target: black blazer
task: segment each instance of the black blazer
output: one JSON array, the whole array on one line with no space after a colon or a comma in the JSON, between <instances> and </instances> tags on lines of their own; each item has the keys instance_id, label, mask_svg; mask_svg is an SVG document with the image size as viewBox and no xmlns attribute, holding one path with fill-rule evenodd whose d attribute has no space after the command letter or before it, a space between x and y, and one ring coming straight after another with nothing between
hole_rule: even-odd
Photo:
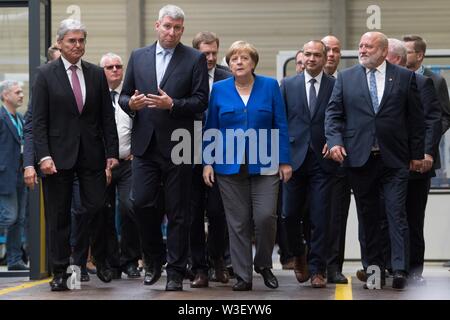
<instances>
[{"instance_id":1,"label":"black blazer","mask_svg":"<svg viewBox=\"0 0 450 320\"><path fill-rule=\"evenodd\" d=\"M215 82L226 79L233 76L231 72L230 73L227 69L223 68L225 67L219 68L216 66L214 74L214 82Z\"/></svg>"},{"instance_id":2,"label":"black blazer","mask_svg":"<svg viewBox=\"0 0 450 320\"><path fill-rule=\"evenodd\" d=\"M62 60L60 58L50 63L39 67L32 92L32 109L33 115L32 124L34 145L37 161L47 156L52 157L57 169L72 169L75 165L96 170L106 168L105 153L107 158L118 158L118 139L116 125L108 85L103 69L97 66L84 61L81 62L86 86L86 98L82 113L79 113L74 95Z\"/></svg>"},{"instance_id":3,"label":"black blazer","mask_svg":"<svg viewBox=\"0 0 450 320\"><path fill-rule=\"evenodd\" d=\"M357 65L339 72L337 80L326 112L325 127L325 132L329 148L338 145L345 146L348 155L344 162L344 166L351 167L360 167L367 163L375 138L377 138L384 165L391 168L409 167L409 161L423 159L424 153L424 139L425 133L424 112L419 100L415 73L404 68L386 62L386 78L384 92L377 114L373 111L366 75L366 69L361 65Z\"/></svg>"},{"instance_id":4,"label":"black blazer","mask_svg":"<svg viewBox=\"0 0 450 320\"><path fill-rule=\"evenodd\" d=\"M441 118L442 126L442 135L449 129L450 125L450 101L447 84L445 79L440 75L433 72L429 68L424 68L424 72L423 75L432 79L436 93L442 109L442 120Z\"/></svg>"},{"instance_id":5,"label":"black blazer","mask_svg":"<svg viewBox=\"0 0 450 320\"><path fill-rule=\"evenodd\" d=\"M157 86L155 58L156 46L156 41L153 45L135 50L132 53L129 60L120 98L119 103L123 110L134 117L131 141L131 150L133 155L140 156L145 153L153 136L155 136L158 146L164 156L170 157L172 147L179 142L170 140L173 131L180 128L187 129L192 136L194 126L195 114L204 112L208 106L209 86L206 58L203 53L179 43L175 49L160 85L161 89L167 93L173 100L174 105L171 111L152 108L144 108L134 113L128 106L129 100L136 90L145 94L158 94Z\"/></svg>"},{"instance_id":6,"label":"black blazer","mask_svg":"<svg viewBox=\"0 0 450 320\"><path fill-rule=\"evenodd\" d=\"M326 142L324 130L324 125L325 111L335 83L335 79L323 73L322 78L317 96L317 104L313 114L311 114L308 105L305 84L305 74L303 72L294 76L283 79L281 83L281 91L286 107L286 111L288 122L289 138L293 171L297 170L303 162L310 146L311 146L322 169L328 172L334 171L337 166L337 162L327 159L323 159L322 150Z\"/></svg>"}]
</instances>

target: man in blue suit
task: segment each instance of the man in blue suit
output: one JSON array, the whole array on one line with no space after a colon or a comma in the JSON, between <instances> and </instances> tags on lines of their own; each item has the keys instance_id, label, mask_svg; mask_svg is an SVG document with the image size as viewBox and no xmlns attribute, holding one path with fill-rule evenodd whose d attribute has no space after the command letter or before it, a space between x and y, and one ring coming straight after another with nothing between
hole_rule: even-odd
<instances>
[{"instance_id":1,"label":"man in blue suit","mask_svg":"<svg viewBox=\"0 0 450 320\"><path fill-rule=\"evenodd\" d=\"M168 5L160 10L158 19L155 24L158 41L152 45L133 51L129 60L119 103L123 110L133 117L133 126L131 138L131 151L134 157L132 165L133 175L131 197L136 215L138 220L146 269L144 284L152 285L160 278L162 264L166 260L161 231L161 218L157 208L157 192L162 182L164 190L168 221L167 250L167 291L182 291L182 282L186 269L189 238L189 211L192 170L192 163L175 164L171 158L172 148L179 142L171 140L172 133L177 129L185 129L193 136L195 115L203 112L207 109L209 92L208 83L208 73L205 55L194 49L184 46L180 41L184 28L184 13L178 6Z\"/></svg>"},{"instance_id":2,"label":"man in blue suit","mask_svg":"<svg viewBox=\"0 0 450 320\"><path fill-rule=\"evenodd\" d=\"M409 258L409 233L405 205L409 173L409 169L420 172L424 155L424 113L419 100L415 74L408 70L389 63L385 61L388 51L388 41L385 35L379 32L367 32L361 38L359 45L359 64L339 73L326 113L325 126L326 137L332 158L348 167L350 182L353 190L366 240L366 256L368 264L380 266L383 278L384 265L380 247L379 214L384 206L387 215L392 251L391 260L394 273L393 289L405 289Z\"/></svg>"},{"instance_id":3,"label":"man in blue suit","mask_svg":"<svg viewBox=\"0 0 450 320\"><path fill-rule=\"evenodd\" d=\"M22 153L23 147L23 119L21 114L17 112L17 108L22 105L24 95L21 87L17 81L4 80L0 84L0 97L1 101L0 108L0 227L6 227L8 231L6 243L8 270L28 270L22 259L22 237L24 232L27 194L23 179Z\"/></svg>"},{"instance_id":4,"label":"man in blue suit","mask_svg":"<svg viewBox=\"0 0 450 320\"><path fill-rule=\"evenodd\" d=\"M305 43L303 49L305 72L282 80L281 89L287 111L290 146L292 159L293 175L290 181L283 185L283 216L290 248L294 256L294 271L298 282L304 282L308 280L308 270L301 266L306 265L302 259L305 249L301 242L300 225L302 208L309 197L309 215L311 231L310 248L308 267L311 274L311 285L315 288L322 288L326 286L325 276L327 261L327 236L328 222L330 215L331 188L333 180L333 174L338 164L327 158L328 154L324 131L324 123L325 111L332 92L335 80L323 72L323 68L326 62L326 45L318 39Z\"/></svg>"}]
</instances>

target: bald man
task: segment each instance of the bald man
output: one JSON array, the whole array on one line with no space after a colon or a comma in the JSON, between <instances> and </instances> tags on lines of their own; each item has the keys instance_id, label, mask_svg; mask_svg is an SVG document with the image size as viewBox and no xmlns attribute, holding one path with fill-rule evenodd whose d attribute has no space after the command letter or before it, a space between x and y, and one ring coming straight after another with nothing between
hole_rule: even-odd
<instances>
[{"instance_id":1,"label":"bald man","mask_svg":"<svg viewBox=\"0 0 450 320\"><path fill-rule=\"evenodd\" d=\"M354 193L358 208L359 222L362 226L366 241L365 246L368 265L378 266L382 273L381 282L383 286L384 263L381 251L380 240L379 213L384 206L387 215L392 249L391 261L394 274L392 288L400 290L406 288L409 263L409 233L405 205L409 173L409 169L420 172L424 155L424 113L419 101L415 73L385 61L388 51L388 38L380 32L368 32L362 35L359 44L359 64L339 73L326 113L325 130L331 157L348 169L350 183ZM364 287L371 287L371 283Z\"/></svg>"}]
</instances>

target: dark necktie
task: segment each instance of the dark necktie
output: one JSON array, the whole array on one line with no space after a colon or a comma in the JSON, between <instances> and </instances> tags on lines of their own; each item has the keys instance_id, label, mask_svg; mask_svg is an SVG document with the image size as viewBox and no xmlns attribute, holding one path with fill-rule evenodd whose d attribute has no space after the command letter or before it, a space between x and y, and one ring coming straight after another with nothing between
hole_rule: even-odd
<instances>
[{"instance_id":1,"label":"dark necktie","mask_svg":"<svg viewBox=\"0 0 450 320\"><path fill-rule=\"evenodd\" d=\"M110 93L111 97L112 105L114 108L115 110L115 97L118 93L114 90L113 89Z\"/></svg>"},{"instance_id":2,"label":"dark necktie","mask_svg":"<svg viewBox=\"0 0 450 320\"><path fill-rule=\"evenodd\" d=\"M314 85L317 80L313 78L310 81L309 79L310 84L309 97L309 108L311 116L315 113L314 112L316 105L317 101L317 97L316 90Z\"/></svg>"},{"instance_id":3,"label":"dark necktie","mask_svg":"<svg viewBox=\"0 0 450 320\"><path fill-rule=\"evenodd\" d=\"M80 113L82 112L83 108L83 100L80 82L76 70L77 72L78 67L75 65L73 65L69 68L72 72L71 76L72 86L73 91L76 101L79 112Z\"/></svg>"}]
</instances>

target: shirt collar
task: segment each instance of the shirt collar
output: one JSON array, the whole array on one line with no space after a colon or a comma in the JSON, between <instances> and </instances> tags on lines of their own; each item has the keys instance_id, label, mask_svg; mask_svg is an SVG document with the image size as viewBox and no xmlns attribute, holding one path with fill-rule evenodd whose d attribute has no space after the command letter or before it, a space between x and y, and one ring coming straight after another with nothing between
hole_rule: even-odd
<instances>
[{"instance_id":1,"label":"shirt collar","mask_svg":"<svg viewBox=\"0 0 450 320\"><path fill-rule=\"evenodd\" d=\"M323 75L323 71L322 71L315 77L314 78L315 78L318 85L320 86L321 80ZM305 82L308 83L309 83L309 82L313 77L305 70L304 72L305 78Z\"/></svg>"},{"instance_id":2,"label":"shirt collar","mask_svg":"<svg viewBox=\"0 0 450 320\"><path fill-rule=\"evenodd\" d=\"M110 92L114 91L113 90L117 92L119 94L121 93L123 82L121 82L118 87L117 87L114 89L109 88Z\"/></svg>"},{"instance_id":3,"label":"shirt collar","mask_svg":"<svg viewBox=\"0 0 450 320\"><path fill-rule=\"evenodd\" d=\"M382 64L375 68L378 71L383 75L385 75L386 71L386 60L384 60ZM366 68L365 67L366 73L367 75L371 70L372 69Z\"/></svg>"},{"instance_id":4,"label":"shirt collar","mask_svg":"<svg viewBox=\"0 0 450 320\"><path fill-rule=\"evenodd\" d=\"M209 77L213 78L214 76L215 70L216 68L215 67L210 70L208 70Z\"/></svg>"},{"instance_id":5,"label":"shirt collar","mask_svg":"<svg viewBox=\"0 0 450 320\"><path fill-rule=\"evenodd\" d=\"M175 48L166 49L161 46L159 42L159 40L156 45L156 54L159 55L157 54L163 53L164 50L168 51L172 55L175 49Z\"/></svg>"},{"instance_id":6,"label":"shirt collar","mask_svg":"<svg viewBox=\"0 0 450 320\"><path fill-rule=\"evenodd\" d=\"M422 64L415 72L415 73L423 75L424 73L424 68Z\"/></svg>"},{"instance_id":7,"label":"shirt collar","mask_svg":"<svg viewBox=\"0 0 450 320\"><path fill-rule=\"evenodd\" d=\"M61 59L62 59L66 72L73 64L71 63L61 55ZM75 64L80 70L82 70L81 63L81 59L76 63Z\"/></svg>"}]
</instances>

